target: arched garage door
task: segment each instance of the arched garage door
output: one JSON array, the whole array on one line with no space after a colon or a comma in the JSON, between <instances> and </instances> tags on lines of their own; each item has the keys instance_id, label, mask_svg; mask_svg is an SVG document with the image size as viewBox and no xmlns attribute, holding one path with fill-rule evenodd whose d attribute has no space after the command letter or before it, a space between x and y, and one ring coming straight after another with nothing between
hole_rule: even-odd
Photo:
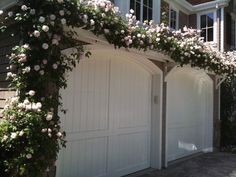
<instances>
[{"instance_id":1,"label":"arched garage door","mask_svg":"<svg viewBox=\"0 0 236 177\"><path fill-rule=\"evenodd\" d=\"M177 68L172 71L167 77L166 82L167 80L167 162L172 161L192 154L197 152L204 151L212 151L213 141L213 82L205 72L200 70L196 70L192 68L186 68Z\"/></svg>"},{"instance_id":2,"label":"arched garage door","mask_svg":"<svg viewBox=\"0 0 236 177\"><path fill-rule=\"evenodd\" d=\"M91 59L82 59L78 67L69 75L68 85L67 89L61 91L64 107L68 110L62 122L63 126L67 133L67 148L62 150L59 157L57 175L59 177L118 177L150 167L151 131L151 100L152 74L138 64L133 62L124 56L109 55L108 52L101 51L93 52Z\"/></svg>"}]
</instances>

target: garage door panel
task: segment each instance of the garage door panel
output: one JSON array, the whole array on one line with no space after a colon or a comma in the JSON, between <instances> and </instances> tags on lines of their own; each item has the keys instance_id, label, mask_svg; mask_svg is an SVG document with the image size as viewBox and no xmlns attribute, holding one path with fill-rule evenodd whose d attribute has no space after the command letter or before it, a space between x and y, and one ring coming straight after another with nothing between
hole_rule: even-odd
<instances>
[{"instance_id":1,"label":"garage door panel","mask_svg":"<svg viewBox=\"0 0 236 177\"><path fill-rule=\"evenodd\" d=\"M110 108L112 116L117 122L118 128L128 128L142 126L148 126L150 123L150 119L147 118L150 112L150 82L150 74L139 67L135 64L131 63L127 61L117 60L112 60L111 71L111 88L110 99L112 107ZM123 94L116 94L120 92Z\"/></svg>"},{"instance_id":2,"label":"garage door panel","mask_svg":"<svg viewBox=\"0 0 236 177\"><path fill-rule=\"evenodd\" d=\"M62 173L61 177L79 177L77 176L86 177L99 177L106 176L107 170L107 148L108 138L106 137L100 137L100 138L80 140L78 141L69 141L67 144L67 151L63 154L64 159L63 159L65 166L63 167L67 167L70 166L70 170L69 170L65 168Z\"/></svg>"},{"instance_id":3,"label":"garage door panel","mask_svg":"<svg viewBox=\"0 0 236 177\"><path fill-rule=\"evenodd\" d=\"M146 145L149 144L149 140L150 136L149 132L137 132L139 133L134 133L122 134L118 135L117 139L116 140L116 146L118 147L117 156L117 164L116 168L119 175L130 173L134 172L138 169L137 168L141 169L150 167L149 155L150 157L150 151L149 146Z\"/></svg>"},{"instance_id":4,"label":"garage door panel","mask_svg":"<svg viewBox=\"0 0 236 177\"><path fill-rule=\"evenodd\" d=\"M76 68L74 74L73 78L73 82L74 90L71 90L73 94L70 98L71 98L66 105L69 113L67 123L68 123L66 128L67 132L77 132L103 130L108 129L108 95L107 95L109 87L108 85L109 83L109 62L106 60L98 60L100 61L90 59L86 59L81 61L78 68ZM93 118L96 117L96 119Z\"/></svg>"},{"instance_id":5,"label":"garage door panel","mask_svg":"<svg viewBox=\"0 0 236 177\"><path fill-rule=\"evenodd\" d=\"M202 127L183 127L180 129L178 128L174 129L170 129L169 128L168 133L172 135L174 134L176 136L170 136L168 140L168 144L169 148L168 153L170 154L169 157L169 161L179 158L201 151L203 147L202 145L203 141L203 139L202 135L199 135L199 131L201 131Z\"/></svg>"}]
</instances>

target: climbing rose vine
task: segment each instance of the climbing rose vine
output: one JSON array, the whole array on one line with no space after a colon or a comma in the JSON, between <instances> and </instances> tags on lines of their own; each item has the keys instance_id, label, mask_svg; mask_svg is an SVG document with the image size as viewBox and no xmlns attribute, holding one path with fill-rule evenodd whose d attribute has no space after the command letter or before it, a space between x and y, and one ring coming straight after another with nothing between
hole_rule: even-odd
<instances>
[{"instance_id":1,"label":"climbing rose vine","mask_svg":"<svg viewBox=\"0 0 236 177\"><path fill-rule=\"evenodd\" d=\"M79 1L73 0L23 0L10 11L0 12L2 18L0 30L7 36L9 28L15 31L9 35L20 37L20 45L13 47L12 52L9 56L10 62L9 72L7 76L11 81L10 87L16 90L16 96L8 100L4 109L3 118L0 123L0 176L19 177L24 176L41 177L47 168L53 165L61 146L65 146L65 133L61 130L58 112L61 105L60 97L57 90L66 86L66 80L65 73L72 70L82 55L90 54L83 50L83 46L80 41L76 41L76 28L82 28L90 31L96 35L104 35L109 43L113 43L115 47L135 48L141 50L152 50L166 54L174 61L181 66L185 65L189 65L227 76L231 76L235 75L236 62L234 53L221 53L216 50L210 45L204 43L197 30L185 28L181 31L171 31L165 24L157 25L151 21L149 22L140 23L133 14L133 9L127 16L122 18L118 8L113 5L110 1L104 0ZM61 50L74 47L70 55L64 55Z\"/></svg>"}]
</instances>

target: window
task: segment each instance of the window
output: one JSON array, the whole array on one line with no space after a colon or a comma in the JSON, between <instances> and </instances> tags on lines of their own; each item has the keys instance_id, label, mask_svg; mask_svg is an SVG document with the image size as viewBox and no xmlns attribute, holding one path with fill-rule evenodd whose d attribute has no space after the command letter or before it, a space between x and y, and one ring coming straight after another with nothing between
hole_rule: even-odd
<instances>
[{"instance_id":1,"label":"window","mask_svg":"<svg viewBox=\"0 0 236 177\"><path fill-rule=\"evenodd\" d=\"M169 17L169 25L171 29L176 30L177 30L178 26L178 15L177 11L172 8L170 8Z\"/></svg>"},{"instance_id":2,"label":"window","mask_svg":"<svg viewBox=\"0 0 236 177\"><path fill-rule=\"evenodd\" d=\"M204 41L207 42L213 41L214 39L214 14L213 12L211 13L205 14L200 16L200 22L201 36L204 37Z\"/></svg>"},{"instance_id":3,"label":"window","mask_svg":"<svg viewBox=\"0 0 236 177\"><path fill-rule=\"evenodd\" d=\"M152 20L153 16L153 0L130 0L130 9L133 9L135 13L137 20L141 21L150 20L148 21Z\"/></svg>"}]
</instances>

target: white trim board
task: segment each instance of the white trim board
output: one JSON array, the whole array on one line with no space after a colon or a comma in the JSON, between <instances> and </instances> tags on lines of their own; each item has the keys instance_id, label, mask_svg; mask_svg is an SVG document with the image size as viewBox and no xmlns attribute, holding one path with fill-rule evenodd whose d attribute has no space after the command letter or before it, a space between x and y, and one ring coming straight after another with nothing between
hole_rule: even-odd
<instances>
[{"instance_id":1,"label":"white trim board","mask_svg":"<svg viewBox=\"0 0 236 177\"><path fill-rule=\"evenodd\" d=\"M177 8L185 13L189 15L192 14L197 13L201 11L211 10L219 8L228 6L230 0L217 0L205 3L204 3L197 5L193 5L189 3L185 0L165 0L166 2L171 3Z\"/></svg>"}]
</instances>

